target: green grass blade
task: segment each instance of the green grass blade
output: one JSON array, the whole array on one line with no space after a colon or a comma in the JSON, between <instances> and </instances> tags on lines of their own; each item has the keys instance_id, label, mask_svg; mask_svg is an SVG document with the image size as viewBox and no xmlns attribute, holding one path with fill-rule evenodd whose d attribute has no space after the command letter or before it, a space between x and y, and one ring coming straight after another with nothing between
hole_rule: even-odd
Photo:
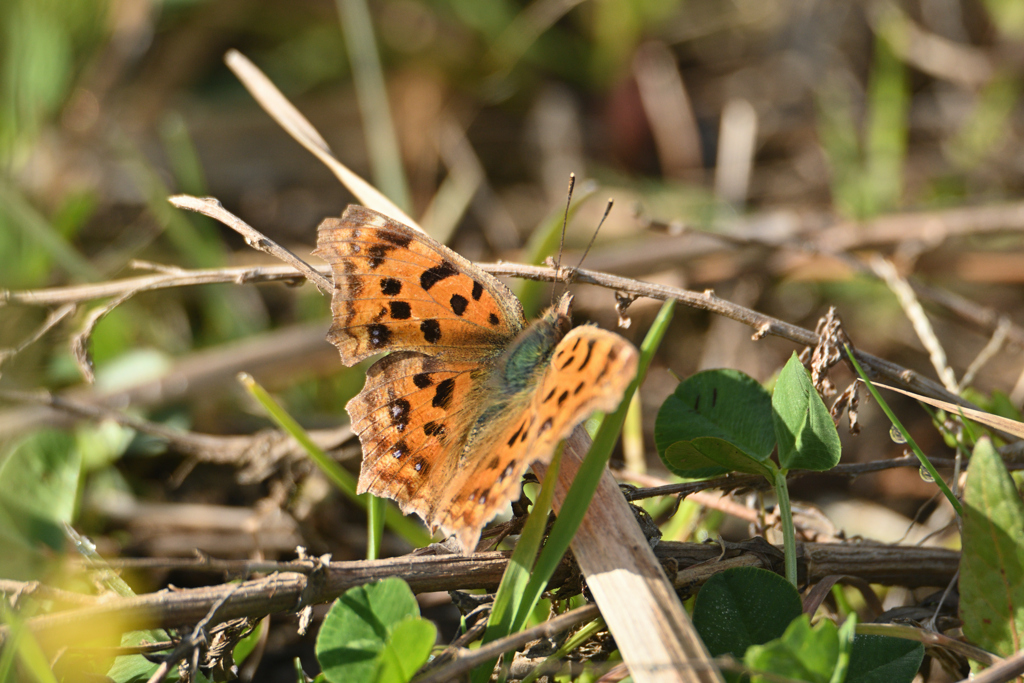
<instances>
[{"instance_id":1,"label":"green grass blade","mask_svg":"<svg viewBox=\"0 0 1024 683\"><path fill-rule=\"evenodd\" d=\"M368 536L367 555L367 559L372 560L379 558L379 553L383 532L387 507L387 500L374 496L370 496L368 501L367 512Z\"/></svg>"},{"instance_id":2,"label":"green grass blade","mask_svg":"<svg viewBox=\"0 0 1024 683\"><path fill-rule=\"evenodd\" d=\"M867 215L874 215L898 206L902 197L908 130L909 92L906 66L895 54L889 42L890 39L901 39L900 20L882 20L883 24L892 22L892 30L896 35L887 38L884 32L876 38L874 57L868 87L869 106L863 177Z\"/></svg>"},{"instance_id":3,"label":"green grass blade","mask_svg":"<svg viewBox=\"0 0 1024 683\"><path fill-rule=\"evenodd\" d=\"M783 533L784 545L784 565L786 578L795 588L799 588L798 581L797 563L795 539L795 531L786 477L786 471L775 468L774 464L769 460L766 464L774 470L774 477L770 482L773 486L777 496L780 521Z\"/></svg>"},{"instance_id":4,"label":"green grass blade","mask_svg":"<svg viewBox=\"0 0 1024 683\"><path fill-rule=\"evenodd\" d=\"M0 181L0 209L6 213L12 225L20 229L25 238L34 242L50 256L56 264L77 280L87 282L101 280L101 275L93 265L76 250L60 233L56 231L48 220L25 199L15 188L4 181Z\"/></svg>"},{"instance_id":5,"label":"green grass blade","mask_svg":"<svg viewBox=\"0 0 1024 683\"><path fill-rule=\"evenodd\" d=\"M513 632L519 630L539 600L543 591L568 548L577 528L581 522L602 476L623 423L632 397L642 382L655 352L668 329L674 312L675 300L665 301L641 346L637 376L626 391L622 402L617 410L604 418L586 458L577 474L532 574L513 624Z\"/></svg>"},{"instance_id":6,"label":"green grass blade","mask_svg":"<svg viewBox=\"0 0 1024 683\"><path fill-rule=\"evenodd\" d=\"M368 509L368 495L360 495L356 493L356 478L324 453L310 438L308 434L252 377L245 373L240 373L239 378L243 385L260 404L276 424L299 442L322 472L351 500L364 509ZM430 535L413 520L403 516L393 505L386 505L384 511L384 522L387 527L414 546L421 547L431 543Z\"/></svg>"},{"instance_id":7,"label":"green grass blade","mask_svg":"<svg viewBox=\"0 0 1024 683\"><path fill-rule=\"evenodd\" d=\"M582 645L593 636L606 626L602 619L597 619L585 626L573 635L556 652L549 656L540 664L533 669L526 677L522 679L521 683L534 683L543 672L548 671L546 666L561 660L574 650Z\"/></svg>"},{"instance_id":8,"label":"green grass blade","mask_svg":"<svg viewBox=\"0 0 1024 683\"><path fill-rule=\"evenodd\" d=\"M12 677L7 677L12 673L14 654L24 667L23 673L28 673L31 679L43 683L58 683L50 667L47 658L38 642L19 616L14 611L7 608L5 600L0 605L0 622L8 626L10 633L9 638L0 658L0 681L16 680Z\"/></svg>"},{"instance_id":9,"label":"green grass blade","mask_svg":"<svg viewBox=\"0 0 1024 683\"><path fill-rule=\"evenodd\" d=\"M408 187L388 102L387 91L375 38L374 29L365 0L337 0L337 6L340 17L365 133L374 184L387 196L404 211L410 211L411 205Z\"/></svg>"},{"instance_id":10,"label":"green grass blade","mask_svg":"<svg viewBox=\"0 0 1024 683\"><path fill-rule=\"evenodd\" d=\"M539 493L513 552L496 595L483 640L484 644L511 634L512 620L519 611L536 557L543 538L551 505L563 450L561 445L555 452ZM483 683L489 679L496 659L473 669L473 683Z\"/></svg>"},{"instance_id":11,"label":"green grass blade","mask_svg":"<svg viewBox=\"0 0 1024 683\"><path fill-rule=\"evenodd\" d=\"M962 505L956 497L906 429L898 419L873 385L857 361L849 345L844 345L847 356L853 365L859 376L863 380L872 396L890 420L900 433L943 494L954 508L959 516L963 515Z\"/></svg>"}]
</instances>

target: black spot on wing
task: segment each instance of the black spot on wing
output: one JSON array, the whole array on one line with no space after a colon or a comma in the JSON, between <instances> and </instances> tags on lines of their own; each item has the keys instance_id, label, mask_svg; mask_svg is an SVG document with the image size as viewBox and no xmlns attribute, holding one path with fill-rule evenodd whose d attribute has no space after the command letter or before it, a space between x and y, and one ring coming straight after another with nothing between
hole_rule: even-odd
<instances>
[{"instance_id":1,"label":"black spot on wing","mask_svg":"<svg viewBox=\"0 0 1024 683\"><path fill-rule=\"evenodd\" d=\"M356 297L362 292L363 286L362 278L357 275L358 268L355 263L350 260L345 260L342 264L345 274L344 279L348 292L349 296Z\"/></svg>"},{"instance_id":2,"label":"black spot on wing","mask_svg":"<svg viewBox=\"0 0 1024 683\"><path fill-rule=\"evenodd\" d=\"M401 293L402 285L399 280L392 278L382 278L380 282L381 293L387 296L395 296Z\"/></svg>"},{"instance_id":3,"label":"black spot on wing","mask_svg":"<svg viewBox=\"0 0 1024 683\"><path fill-rule=\"evenodd\" d=\"M399 233L384 229L380 229L377 234L382 239L404 249L412 242L410 237Z\"/></svg>"},{"instance_id":4,"label":"black spot on wing","mask_svg":"<svg viewBox=\"0 0 1024 683\"><path fill-rule=\"evenodd\" d=\"M474 281L472 291L472 298L477 301L479 301L482 295L483 291L482 285L478 282Z\"/></svg>"},{"instance_id":5,"label":"black spot on wing","mask_svg":"<svg viewBox=\"0 0 1024 683\"><path fill-rule=\"evenodd\" d=\"M450 378L444 380L437 385L432 403L433 407L445 409L450 403L455 383L454 379Z\"/></svg>"},{"instance_id":6,"label":"black spot on wing","mask_svg":"<svg viewBox=\"0 0 1024 683\"><path fill-rule=\"evenodd\" d=\"M558 397L557 402L560 407L568 397L569 395L569 391L565 391Z\"/></svg>"},{"instance_id":7,"label":"black spot on wing","mask_svg":"<svg viewBox=\"0 0 1024 683\"><path fill-rule=\"evenodd\" d=\"M410 319L411 315L411 309L409 303L402 301L389 301L390 314L393 319L400 320Z\"/></svg>"},{"instance_id":8,"label":"black spot on wing","mask_svg":"<svg viewBox=\"0 0 1024 683\"><path fill-rule=\"evenodd\" d=\"M585 385L585 381L580 381L576 388L574 389L573 394L576 395L583 389Z\"/></svg>"},{"instance_id":9,"label":"black spot on wing","mask_svg":"<svg viewBox=\"0 0 1024 683\"><path fill-rule=\"evenodd\" d=\"M420 277L420 284L424 290L429 290L438 282L449 277L456 275L458 271L454 265L447 261L445 261L440 264L429 269L423 272Z\"/></svg>"},{"instance_id":10,"label":"black spot on wing","mask_svg":"<svg viewBox=\"0 0 1024 683\"><path fill-rule=\"evenodd\" d=\"M563 369L570 365L573 361L574 361L575 357L574 355L570 355L568 359L563 362L559 369Z\"/></svg>"},{"instance_id":11,"label":"black spot on wing","mask_svg":"<svg viewBox=\"0 0 1024 683\"><path fill-rule=\"evenodd\" d=\"M367 253L368 263L371 270L374 270L382 264L387 255L394 247L384 244L374 244L367 249Z\"/></svg>"},{"instance_id":12,"label":"black spot on wing","mask_svg":"<svg viewBox=\"0 0 1024 683\"><path fill-rule=\"evenodd\" d=\"M430 373L418 373L413 376L413 382L416 387L420 389L426 388L434 384L429 374Z\"/></svg>"},{"instance_id":13,"label":"black spot on wing","mask_svg":"<svg viewBox=\"0 0 1024 683\"><path fill-rule=\"evenodd\" d=\"M553 396L556 390L555 388L552 388L548 394L545 397L542 402L542 404L548 402Z\"/></svg>"},{"instance_id":14,"label":"black spot on wing","mask_svg":"<svg viewBox=\"0 0 1024 683\"><path fill-rule=\"evenodd\" d=\"M429 343L437 343L441 338L441 329L438 320L428 319L422 321L420 325L420 329L425 340Z\"/></svg>"},{"instance_id":15,"label":"black spot on wing","mask_svg":"<svg viewBox=\"0 0 1024 683\"><path fill-rule=\"evenodd\" d=\"M391 332L386 325L380 324L370 324L367 328L370 346L374 348L381 348L385 346L389 343L391 336Z\"/></svg>"},{"instance_id":16,"label":"black spot on wing","mask_svg":"<svg viewBox=\"0 0 1024 683\"><path fill-rule=\"evenodd\" d=\"M525 422L520 424L519 428L517 430L508 441L508 446L512 447L522 432L524 428L526 423Z\"/></svg>"},{"instance_id":17,"label":"black spot on wing","mask_svg":"<svg viewBox=\"0 0 1024 683\"><path fill-rule=\"evenodd\" d=\"M525 429L520 437L520 442L522 443L526 442L533 424L534 424L535 416L531 416L531 417Z\"/></svg>"},{"instance_id":18,"label":"black spot on wing","mask_svg":"<svg viewBox=\"0 0 1024 683\"><path fill-rule=\"evenodd\" d=\"M436 436L441 437L445 435L446 429L444 424L436 421L429 421L424 425L423 430L427 436Z\"/></svg>"},{"instance_id":19,"label":"black spot on wing","mask_svg":"<svg viewBox=\"0 0 1024 683\"><path fill-rule=\"evenodd\" d=\"M577 370L583 370L587 365L589 363L596 340L590 339L588 343L586 354L583 361Z\"/></svg>"},{"instance_id":20,"label":"black spot on wing","mask_svg":"<svg viewBox=\"0 0 1024 683\"><path fill-rule=\"evenodd\" d=\"M468 305L468 300L464 297L458 294L453 294L450 299L450 305L452 310L456 315L461 317L465 311Z\"/></svg>"},{"instance_id":21,"label":"black spot on wing","mask_svg":"<svg viewBox=\"0 0 1024 683\"><path fill-rule=\"evenodd\" d=\"M411 405L406 399L398 399L389 404L388 409L392 424L398 432L402 432L409 423Z\"/></svg>"},{"instance_id":22,"label":"black spot on wing","mask_svg":"<svg viewBox=\"0 0 1024 683\"><path fill-rule=\"evenodd\" d=\"M409 451L408 447L404 441L400 441L391 447L391 454L394 458L399 459L407 455Z\"/></svg>"},{"instance_id":23,"label":"black spot on wing","mask_svg":"<svg viewBox=\"0 0 1024 683\"><path fill-rule=\"evenodd\" d=\"M500 321L498 317L493 313L489 313L489 323L492 325L498 325Z\"/></svg>"}]
</instances>

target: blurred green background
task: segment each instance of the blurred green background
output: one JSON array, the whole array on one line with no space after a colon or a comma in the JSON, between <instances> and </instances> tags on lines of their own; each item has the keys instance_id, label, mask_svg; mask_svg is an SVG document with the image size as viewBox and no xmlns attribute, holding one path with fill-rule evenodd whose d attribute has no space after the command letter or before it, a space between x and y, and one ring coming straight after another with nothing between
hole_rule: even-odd
<instances>
[{"instance_id":1,"label":"blurred green background","mask_svg":"<svg viewBox=\"0 0 1024 683\"><path fill-rule=\"evenodd\" d=\"M438 237L472 260L528 259L530 237L562 210L568 173L575 172L586 200L568 227L569 247L583 247L610 196L617 202L586 267L699 290L710 287L724 297L807 328L835 304L857 346L933 377L927 355L886 285L838 258L882 252L908 273L1018 321L1024 280L1023 108L1024 5L1014 0L918 0L851 3L838 0L534 0L336 0L7 0L0 4L0 345L0 391L60 390L85 403L111 406L165 425L207 434L249 434L270 424L232 378L250 371L309 429L344 424L344 404L361 386L363 368L345 370L325 340L329 302L310 286L209 284L140 293L101 318L88 341L97 381L86 385L70 342L108 297L70 297L78 306L34 340L57 303L38 305L8 293L105 282L169 267L192 269L272 262L219 224L170 207L169 194L211 195L256 228L307 258L321 218L339 214L354 198L260 109L223 63L224 51L234 47L254 61L315 125L341 160L376 185ZM44 575L67 549L59 523L72 522L107 554L187 555L195 547L239 557L288 557L299 542L338 559L362 556L364 522L301 461L213 463L111 423L68 419L7 393L0 404L0 516L7 516L19 559L0 573L19 580ZM793 348L778 339L751 343L749 328L696 311L682 311L643 392L641 425L648 435L657 408L680 376L708 367L735 367L767 382ZM886 510L911 516L934 490L909 469L849 482L823 479L793 491L823 505L833 495L875 501ZM1024 400L1019 347L1011 343L979 372L973 398L1013 415ZM991 332L940 311L933 322L958 377L986 344ZM844 441L844 460L880 459L900 452L873 406L864 409L865 435ZM614 327L613 293L588 287L579 292L577 317ZM240 512L218 528L183 520L172 504ZM657 307L641 300L630 309L634 325L624 333L638 340ZM923 446L942 447L941 439L921 420ZM260 537L238 531L255 520L273 529ZM139 578L143 587L160 584L166 576ZM667 476L649 451L652 474Z\"/></svg>"}]
</instances>

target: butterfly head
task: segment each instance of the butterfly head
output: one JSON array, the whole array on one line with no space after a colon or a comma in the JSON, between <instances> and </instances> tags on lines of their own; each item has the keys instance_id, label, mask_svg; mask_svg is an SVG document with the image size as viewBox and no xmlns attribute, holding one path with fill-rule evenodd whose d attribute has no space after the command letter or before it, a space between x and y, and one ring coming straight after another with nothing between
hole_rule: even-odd
<instances>
[{"instance_id":1,"label":"butterfly head","mask_svg":"<svg viewBox=\"0 0 1024 683\"><path fill-rule=\"evenodd\" d=\"M551 319L559 333L559 338L563 337L572 328L572 319L571 312L573 297L571 293L566 292L562 295L554 306L549 310L548 315Z\"/></svg>"}]
</instances>

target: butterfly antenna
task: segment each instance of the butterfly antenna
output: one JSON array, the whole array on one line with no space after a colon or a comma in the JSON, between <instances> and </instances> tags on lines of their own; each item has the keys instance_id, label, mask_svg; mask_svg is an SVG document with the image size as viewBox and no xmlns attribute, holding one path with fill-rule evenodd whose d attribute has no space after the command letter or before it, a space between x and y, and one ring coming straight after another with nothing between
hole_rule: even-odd
<instances>
[{"instance_id":1,"label":"butterfly antenna","mask_svg":"<svg viewBox=\"0 0 1024 683\"><path fill-rule=\"evenodd\" d=\"M560 237L559 249L555 267L555 274L556 282L560 278L561 262L564 246L565 237L567 226L568 215L575 183L575 173L570 173L567 195L567 199L565 211L563 219L563 225ZM551 295L552 297L552 306L554 303L554 297L555 287L553 286Z\"/></svg>"},{"instance_id":2,"label":"butterfly antenna","mask_svg":"<svg viewBox=\"0 0 1024 683\"><path fill-rule=\"evenodd\" d=\"M605 211L586 248L579 262L574 270L574 274L579 269L595 242L598 234L605 221L609 215L613 205L613 199L609 198Z\"/></svg>"}]
</instances>

